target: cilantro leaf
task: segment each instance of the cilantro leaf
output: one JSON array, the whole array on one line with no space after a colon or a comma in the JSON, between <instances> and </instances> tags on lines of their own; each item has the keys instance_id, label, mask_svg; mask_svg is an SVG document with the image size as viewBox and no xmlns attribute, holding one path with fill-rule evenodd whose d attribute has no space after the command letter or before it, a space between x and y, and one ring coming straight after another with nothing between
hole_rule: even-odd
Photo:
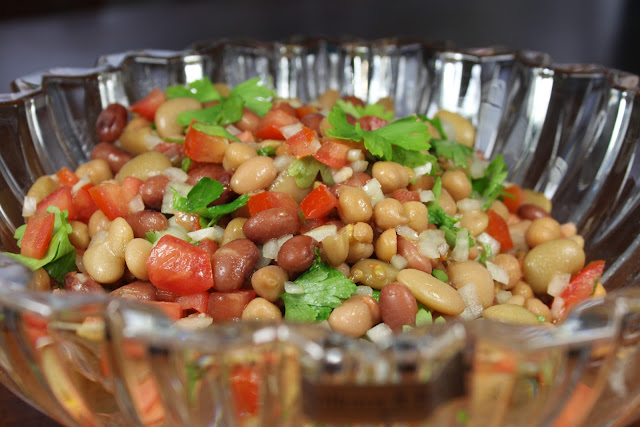
<instances>
[{"instance_id":1,"label":"cilantro leaf","mask_svg":"<svg viewBox=\"0 0 640 427\"><path fill-rule=\"evenodd\" d=\"M165 90L166 94L169 99L181 97L189 97L194 98L203 103L211 101L220 100L221 96L215 88L209 78L205 77L204 78L194 81L188 84L188 88L182 85L176 85L170 86Z\"/></svg>"},{"instance_id":2,"label":"cilantro leaf","mask_svg":"<svg viewBox=\"0 0 640 427\"><path fill-rule=\"evenodd\" d=\"M279 297L283 299L285 306L285 319L291 321L315 322L327 319L332 309L336 308L346 299L355 293L357 286L339 271L331 267L325 262L316 261L309 270L295 280L295 284L301 285L305 292L298 294L284 293Z\"/></svg>"},{"instance_id":3,"label":"cilantro leaf","mask_svg":"<svg viewBox=\"0 0 640 427\"><path fill-rule=\"evenodd\" d=\"M354 128L347 120L345 111L339 108L334 107L327 117L329 124L333 127L327 130L327 135L340 139L360 141L362 137L360 125L358 123Z\"/></svg>"},{"instance_id":4,"label":"cilantro leaf","mask_svg":"<svg viewBox=\"0 0 640 427\"><path fill-rule=\"evenodd\" d=\"M52 278L58 283L62 283L66 274L70 272L77 271L76 262L76 254L74 250L65 254L45 265L43 267Z\"/></svg>"},{"instance_id":5,"label":"cilantro leaf","mask_svg":"<svg viewBox=\"0 0 640 427\"><path fill-rule=\"evenodd\" d=\"M188 157L184 157L181 162L181 168L184 172L188 172L191 166L192 162L192 160Z\"/></svg>"},{"instance_id":6,"label":"cilantro leaf","mask_svg":"<svg viewBox=\"0 0 640 427\"><path fill-rule=\"evenodd\" d=\"M229 99L237 97L243 101L246 107L252 110L260 116L264 116L270 109L272 105L271 101L275 96L275 92L268 88L261 82L260 78L257 77L246 81L234 87L231 92Z\"/></svg>"},{"instance_id":7,"label":"cilantro leaf","mask_svg":"<svg viewBox=\"0 0 640 427\"><path fill-rule=\"evenodd\" d=\"M504 162L502 154L500 154L492 161L488 165L484 175L482 178L472 180L472 185L473 191L481 197L486 199L482 209L486 210L489 208L493 201L497 199L502 193L505 188L502 184L507 177L508 173L506 164Z\"/></svg>"},{"instance_id":8,"label":"cilantro leaf","mask_svg":"<svg viewBox=\"0 0 640 427\"><path fill-rule=\"evenodd\" d=\"M300 188L307 188L312 185L316 178L318 173L320 172L324 165L311 156L306 156L306 157L293 161L287 170L289 175L295 177L296 185Z\"/></svg>"},{"instance_id":9,"label":"cilantro leaf","mask_svg":"<svg viewBox=\"0 0 640 427\"><path fill-rule=\"evenodd\" d=\"M266 146L257 150L257 154L260 156L274 156L276 153L276 148L272 146Z\"/></svg>"},{"instance_id":10,"label":"cilantro leaf","mask_svg":"<svg viewBox=\"0 0 640 427\"><path fill-rule=\"evenodd\" d=\"M430 119L425 115L418 115L419 118L424 121L429 123L430 124L437 130L440 135L440 139L445 140L447 139L447 137L439 117L437 117Z\"/></svg>"},{"instance_id":11,"label":"cilantro leaf","mask_svg":"<svg viewBox=\"0 0 640 427\"><path fill-rule=\"evenodd\" d=\"M478 262L486 266L486 261L490 258L492 257L492 249L490 245L486 243L480 242L483 248L483 250L481 254L478 258Z\"/></svg>"},{"instance_id":12,"label":"cilantro leaf","mask_svg":"<svg viewBox=\"0 0 640 427\"><path fill-rule=\"evenodd\" d=\"M413 168L424 165L429 162L434 163L438 160L435 157L429 154L418 151L413 151L405 149L401 147L395 146L392 152L392 161L403 165L408 167Z\"/></svg>"},{"instance_id":13,"label":"cilantro leaf","mask_svg":"<svg viewBox=\"0 0 640 427\"><path fill-rule=\"evenodd\" d=\"M434 140L431 142L436 156L451 159L455 165L466 169L469 165L469 159L473 157L474 153L473 149L457 142L446 140Z\"/></svg>"},{"instance_id":14,"label":"cilantro leaf","mask_svg":"<svg viewBox=\"0 0 640 427\"><path fill-rule=\"evenodd\" d=\"M242 98L233 95L221 102L221 108L219 117L217 119L217 124L221 125L225 125L238 122L242 117L242 110L245 103Z\"/></svg>"},{"instance_id":15,"label":"cilantro leaf","mask_svg":"<svg viewBox=\"0 0 640 427\"><path fill-rule=\"evenodd\" d=\"M449 278L445 271L441 269L434 269L432 272L432 276L446 283L447 281L448 283Z\"/></svg>"},{"instance_id":16,"label":"cilantro leaf","mask_svg":"<svg viewBox=\"0 0 640 427\"><path fill-rule=\"evenodd\" d=\"M209 135L216 136L232 140L237 142L241 141L226 130L226 129L220 126L215 125L211 125L199 122L195 122L192 126L195 130L205 133Z\"/></svg>"},{"instance_id":17,"label":"cilantro leaf","mask_svg":"<svg viewBox=\"0 0 640 427\"><path fill-rule=\"evenodd\" d=\"M206 225L208 227L215 225L220 218L225 215L229 214L242 207L246 205L249 199L249 194L243 194L231 202L224 204L208 207L206 214L200 216L209 220Z\"/></svg>"},{"instance_id":18,"label":"cilantro leaf","mask_svg":"<svg viewBox=\"0 0 640 427\"><path fill-rule=\"evenodd\" d=\"M210 226L216 223L219 218L234 211L243 206L247 203L249 198L248 194L244 194L233 201L229 203L215 206L207 206L212 202L220 197L224 189L223 185L219 182L208 177L203 177L189 192L186 197L181 196L174 188L171 188L174 196L173 205L173 209L184 212L194 213L201 217L201 223L204 222ZM147 240L151 240L155 237L147 235Z\"/></svg>"},{"instance_id":19,"label":"cilantro leaf","mask_svg":"<svg viewBox=\"0 0 640 427\"><path fill-rule=\"evenodd\" d=\"M384 110L386 109L383 106L378 104L368 104L364 106L355 105L351 102L340 99L336 100L336 105L340 108L346 113L351 115L357 119L367 116L374 116L379 117L387 121L393 120L393 112Z\"/></svg>"},{"instance_id":20,"label":"cilantro leaf","mask_svg":"<svg viewBox=\"0 0 640 427\"><path fill-rule=\"evenodd\" d=\"M213 124L217 123L218 119L221 114L222 110L222 104L218 104L214 106L198 110L192 110L183 112L178 115L176 119L177 123L183 126L188 126L193 120L204 123Z\"/></svg>"},{"instance_id":21,"label":"cilantro leaf","mask_svg":"<svg viewBox=\"0 0 640 427\"><path fill-rule=\"evenodd\" d=\"M420 307L417 312L416 315L415 323L416 327L419 327L424 325L428 325L433 323L433 320L432 313L428 310L426 308Z\"/></svg>"},{"instance_id":22,"label":"cilantro leaf","mask_svg":"<svg viewBox=\"0 0 640 427\"><path fill-rule=\"evenodd\" d=\"M427 206L428 210L428 219L429 223L433 224L439 227L445 227L452 230L456 227L456 224L461 220L447 214L444 210L439 204L434 201L430 201ZM446 229L445 231L445 238L446 236Z\"/></svg>"}]
</instances>

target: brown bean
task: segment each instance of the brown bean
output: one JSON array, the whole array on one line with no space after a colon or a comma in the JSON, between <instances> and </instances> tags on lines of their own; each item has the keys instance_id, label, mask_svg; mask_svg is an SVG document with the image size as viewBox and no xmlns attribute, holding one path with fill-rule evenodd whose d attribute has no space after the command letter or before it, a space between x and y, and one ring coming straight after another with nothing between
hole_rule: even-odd
<instances>
[{"instance_id":1,"label":"brown bean","mask_svg":"<svg viewBox=\"0 0 640 427\"><path fill-rule=\"evenodd\" d=\"M422 254L418 249L417 244L401 236L397 236L397 253L406 259L408 263L406 268L416 269L431 274L432 270L432 266L429 258Z\"/></svg>"},{"instance_id":2,"label":"brown bean","mask_svg":"<svg viewBox=\"0 0 640 427\"><path fill-rule=\"evenodd\" d=\"M103 293L105 292L102 286L89 276L81 273L75 272L70 272L65 275L63 282L63 290L71 292L96 292Z\"/></svg>"},{"instance_id":3,"label":"brown bean","mask_svg":"<svg viewBox=\"0 0 640 427\"><path fill-rule=\"evenodd\" d=\"M328 322L332 330L354 337L360 337L379 322L381 317L379 305L372 297L364 295L355 295L344 301L340 306L333 310L329 317Z\"/></svg>"},{"instance_id":4,"label":"brown bean","mask_svg":"<svg viewBox=\"0 0 640 427\"><path fill-rule=\"evenodd\" d=\"M311 113L302 117L301 121L303 125L311 129L317 133L321 135L320 124L324 117L321 113Z\"/></svg>"},{"instance_id":5,"label":"brown bean","mask_svg":"<svg viewBox=\"0 0 640 427\"><path fill-rule=\"evenodd\" d=\"M300 224L298 215L294 212L287 208L279 207L281 208L273 208L262 211L248 219L243 226L243 231L246 237L256 243L263 244L272 239L280 237L287 234L296 234L299 230Z\"/></svg>"},{"instance_id":6,"label":"brown bean","mask_svg":"<svg viewBox=\"0 0 640 427\"><path fill-rule=\"evenodd\" d=\"M96 124L96 132L101 141L110 142L116 141L122 133L127 122L128 114L127 109L119 103L109 104L99 115Z\"/></svg>"},{"instance_id":7,"label":"brown bean","mask_svg":"<svg viewBox=\"0 0 640 427\"><path fill-rule=\"evenodd\" d=\"M256 113L249 109L245 107L243 107L241 119L238 122L234 123L234 126L243 131L247 131L254 132L257 130L259 124L260 118Z\"/></svg>"},{"instance_id":8,"label":"brown bean","mask_svg":"<svg viewBox=\"0 0 640 427\"><path fill-rule=\"evenodd\" d=\"M518 209L518 215L523 219L534 220L539 218L550 217L551 215L543 209L538 206L533 204L526 203L521 205Z\"/></svg>"},{"instance_id":9,"label":"brown bean","mask_svg":"<svg viewBox=\"0 0 640 427\"><path fill-rule=\"evenodd\" d=\"M415 325L415 318L418 310L417 301L412 292L404 285L398 282L394 282L385 286L381 291L379 297L379 304L383 322L387 324L393 331L397 332L401 331L404 325Z\"/></svg>"},{"instance_id":10,"label":"brown bean","mask_svg":"<svg viewBox=\"0 0 640 427\"><path fill-rule=\"evenodd\" d=\"M141 211L130 213L126 218L126 220L133 230L134 237L139 238L145 238L147 232L154 231L159 231L167 229L168 225L168 221L164 214L150 210Z\"/></svg>"},{"instance_id":11,"label":"brown bean","mask_svg":"<svg viewBox=\"0 0 640 427\"><path fill-rule=\"evenodd\" d=\"M286 241L281 247L278 253L277 258L278 265L289 272L299 272L304 271L310 267L314 260L315 256L315 249L318 245L318 242L310 236L302 235L297 235Z\"/></svg>"},{"instance_id":12,"label":"brown bean","mask_svg":"<svg viewBox=\"0 0 640 427\"><path fill-rule=\"evenodd\" d=\"M228 243L217 250L213 255L212 264L214 275L214 288L219 291L234 291L240 289L253 271L260 256L260 252L254 243L247 239L238 239Z\"/></svg>"},{"instance_id":13,"label":"brown bean","mask_svg":"<svg viewBox=\"0 0 640 427\"><path fill-rule=\"evenodd\" d=\"M131 160L132 156L124 151L107 142L101 142L94 147L91 154L91 159L101 159L107 162L113 174L116 174L124 164Z\"/></svg>"},{"instance_id":14,"label":"brown bean","mask_svg":"<svg viewBox=\"0 0 640 427\"><path fill-rule=\"evenodd\" d=\"M145 180L140 189L142 199L146 207L158 210L161 208L166 187L170 180L166 175L156 175Z\"/></svg>"},{"instance_id":15,"label":"brown bean","mask_svg":"<svg viewBox=\"0 0 640 427\"><path fill-rule=\"evenodd\" d=\"M135 281L114 290L110 294L110 295L146 301L157 301L158 299L156 294L158 291L156 287L150 282L146 281Z\"/></svg>"}]
</instances>

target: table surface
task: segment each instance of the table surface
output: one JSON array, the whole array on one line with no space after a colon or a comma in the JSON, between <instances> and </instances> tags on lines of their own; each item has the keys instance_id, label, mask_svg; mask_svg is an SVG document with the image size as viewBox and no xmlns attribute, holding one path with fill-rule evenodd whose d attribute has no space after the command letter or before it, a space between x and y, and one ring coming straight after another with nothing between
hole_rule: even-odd
<instances>
[{"instance_id":1,"label":"table surface","mask_svg":"<svg viewBox=\"0 0 640 427\"><path fill-rule=\"evenodd\" d=\"M21 427L25 426L34 427L59 427L61 425L36 410L16 396L5 387L0 384L0 418L2 426L7 427Z\"/></svg>"}]
</instances>

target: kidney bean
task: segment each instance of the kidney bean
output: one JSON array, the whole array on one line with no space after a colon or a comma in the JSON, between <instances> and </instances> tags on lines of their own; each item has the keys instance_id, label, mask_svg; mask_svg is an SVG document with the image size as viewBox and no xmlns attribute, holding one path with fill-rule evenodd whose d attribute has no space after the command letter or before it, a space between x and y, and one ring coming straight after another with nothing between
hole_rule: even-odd
<instances>
[{"instance_id":1,"label":"kidney bean","mask_svg":"<svg viewBox=\"0 0 640 427\"><path fill-rule=\"evenodd\" d=\"M321 135L320 124L324 117L321 113L310 113L301 118L301 121L303 125L311 129L317 133Z\"/></svg>"},{"instance_id":2,"label":"kidney bean","mask_svg":"<svg viewBox=\"0 0 640 427\"><path fill-rule=\"evenodd\" d=\"M113 174L116 174L120 170L125 163L132 159L131 155L109 143L105 142L101 142L94 147L91 154L91 159L95 160L100 159L105 160L108 164Z\"/></svg>"},{"instance_id":3,"label":"kidney bean","mask_svg":"<svg viewBox=\"0 0 640 427\"><path fill-rule=\"evenodd\" d=\"M161 207L166 187L170 180L166 175L157 175L147 179L140 188L140 193L143 201L146 207L159 210Z\"/></svg>"},{"instance_id":4,"label":"kidney bean","mask_svg":"<svg viewBox=\"0 0 640 427\"><path fill-rule=\"evenodd\" d=\"M538 206L533 204L528 204L526 203L521 205L518 209L518 215L523 219L533 220L547 217L551 217L551 215L543 209Z\"/></svg>"},{"instance_id":5,"label":"kidney bean","mask_svg":"<svg viewBox=\"0 0 640 427\"><path fill-rule=\"evenodd\" d=\"M247 239L238 239L230 242L218 249L213 255L212 260L212 264L214 275L214 288L219 291L232 291L239 290L252 273L260 256L260 253L256 245L251 241Z\"/></svg>"},{"instance_id":6,"label":"kidney bean","mask_svg":"<svg viewBox=\"0 0 640 427\"><path fill-rule=\"evenodd\" d=\"M96 292L105 293L104 288L93 279L89 276L81 273L75 272L71 272L66 274L63 280L63 290L71 292Z\"/></svg>"},{"instance_id":7,"label":"kidney bean","mask_svg":"<svg viewBox=\"0 0 640 427\"><path fill-rule=\"evenodd\" d=\"M416 316L418 309L416 298L406 286L398 282L393 282L382 288L379 298L379 304L383 322L387 324L393 331L398 332L402 330L403 325L414 325Z\"/></svg>"},{"instance_id":8,"label":"kidney bean","mask_svg":"<svg viewBox=\"0 0 640 427\"><path fill-rule=\"evenodd\" d=\"M315 257L315 249L318 245L318 242L310 236L301 235L297 235L286 241L279 250L277 258L278 265L289 272L299 272L304 271L311 266Z\"/></svg>"},{"instance_id":9,"label":"kidney bean","mask_svg":"<svg viewBox=\"0 0 640 427\"><path fill-rule=\"evenodd\" d=\"M189 178L187 182L190 185L194 185L205 176L218 181L222 184L224 189L223 192L218 199L214 200L210 205L213 206L221 204L225 204L231 201L235 194L230 187L230 182L233 172L225 170L221 165L215 164L210 164L198 167L188 172Z\"/></svg>"},{"instance_id":10,"label":"kidney bean","mask_svg":"<svg viewBox=\"0 0 640 427\"><path fill-rule=\"evenodd\" d=\"M127 123L128 112L126 108L119 104L115 103L107 106L100 114L97 120L96 127L97 134L101 141L110 142L117 140L122 133Z\"/></svg>"},{"instance_id":11,"label":"kidney bean","mask_svg":"<svg viewBox=\"0 0 640 427\"><path fill-rule=\"evenodd\" d=\"M135 281L114 290L110 292L110 295L133 299L148 301L154 301L158 300L157 294L159 291L151 282L145 281Z\"/></svg>"},{"instance_id":12,"label":"kidney bean","mask_svg":"<svg viewBox=\"0 0 640 427\"><path fill-rule=\"evenodd\" d=\"M280 237L287 234L296 234L299 230L300 224L298 215L287 208L281 207L279 208L273 208L262 211L248 219L243 226L243 231L246 237L256 243L263 244L272 239Z\"/></svg>"},{"instance_id":13,"label":"kidney bean","mask_svg":"<svg viewBox=\"0 0 640 427\"><path fill-rule=\"evenodd\" d=\"M432 270L432 265L429 258L420 253L415 243L401 236L397 236L397 252L407 260L408 264L406 268L411 268L423 271L430 274Z\"/></svg>"},{"instance_id":14,"label":"kidney bean","mask_svg":"<svg viewBox=\"0 0 640 427\"><path fill-rule=\"evenodd\" d=\"M214 253L219 249L219 245L212 240L208 238L203 238L205 239L200 240L198 246L199 248L204 250L209 256L212 262Z\"/></svg>"},{"instance_id":15,"label":"kidney bean","mask_svg":"<svg viewBox=\"0 0 640 427\"><path fill-rule=\"evenodd\" d=\"M145 238L148 231L158 231L165 230L168 226L168 221L164 214L150 210L143 210L145 211L134 212L127 215L126 220L133 230L134 237L139 238Z\"/></svg>"},{"instance_id":16,"label":"kidney bean","mask_svg":"<svg viewBox=\"0 0 640 427\"><path fill-rule=\"evenodd\" d=\"M363 107L365 106L365 102L358 97L357 97L353 95L347 95L343 97L343 100L352 104L355 106L359 106Z\"/></svg>"}]
</instances>

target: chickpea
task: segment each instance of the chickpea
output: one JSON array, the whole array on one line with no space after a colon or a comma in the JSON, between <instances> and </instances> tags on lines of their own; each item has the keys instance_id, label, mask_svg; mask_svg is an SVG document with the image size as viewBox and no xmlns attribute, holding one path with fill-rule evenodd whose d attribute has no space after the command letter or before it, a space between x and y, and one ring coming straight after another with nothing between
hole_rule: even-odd
<instances>
[{"instance_id":1,"label":"chickpea","mask_svg":"<svg viewBox=\"0 0 640 427\"><path fill-rule=\"evenodd\" d=\"M531 287L526 282L519 280L511 290L513 296L514 295L519 295L524 296L525 300L529 299L533 297L533 291Z\"/></svg>"},{"instance_id":2,"label":"chickpea","mask_svg":"<svg viewBox=\"0 0 640 427\"><path fill-rule=\"evenodd\" d=\"M128 269L137 279L145 281L149 279L146 263L150 255L153 245L145 239L141 238L134 238L125 246L125 261Z\"/></svg>"},{"instance_id":3,"label":"chickpea","mask_svg":"<svg viewBox=\"0 0 640 427\"><path fill-rule=\"evenodd\" d=\"M454 262L450 263L447 269L448 276L451 283L455 289L460 289L465 286L472 284L475 286L481 303L484 309L492 305L494 297L494 282L492 277L488 270L480 263L473 261L465 261L461 262Z\"/></svg>"},{"instance_id":4,"label":"chickpea","mask_svg":"<svg viewBox=\"0 0 640 427\"><path fill-rule=\"evenodd\" d=\"M167 100L159 106L155 113L154 122L159 136L165 138L173 138L175 139L184 138L184 127L177 122L177 118L180 113L193 110L199 110L203 107L200 102L194 98L188 97L180 97Z\"/></svg>"},{"instance_id":5,"label":"chickpea","mask_svg":"<svg viewBox=\"0 0 640 427\"><path fill-rule=\"evenodd\" d=\"M271 302L276 302L284 291L284 284L288 279L288 275L286 271L277 265L268 265L255 271L251 278L251 283L253 288L257 295Z\"/></svg>"},{"instance_id":6,"label":"chickpea","mask_svg":"<svg viewBox=\"0 0 640 427\"><path fill-rule=\"evenodd\" d=\"M372 244L368 243L362 243L355 241L349 243L349 250L346 262L353 263L363 259L369 258L373 254L374 248Z\"/></svg>"},{"instance_id":7,"label":"chickpea","mask_svg":"<svg viewBox=\"0 0 640 427\"><path fill-rule=\"evenodd\" d=\"M260 190L269 187L277 176L278 171L274 165L272 158L267 156L256 156L249 159L240 165L232 177L230 183L231 188L238 194L243 194Z\"/></svg>"},{"instance_id":8,"label":"chickpea","mask_svg":"<svg viewBox=\"0 0 640 427\"><path fill-rule=\"evenodd\" d=\"M577 235L570 236L569 239L573 241L582 249L584 249L584 239L582 236L575 234Z\"/></svg>"},{"instance_id":9,"label":"chickpea","mask_svg":"<svg viewBox=\"0 0 640 427\"><path fill-rule=\"evenodd\" d=\"M545 242L557 239L563 236L562 235L560 225L556 220L550 217L542 217L534 220L526 231L525 236L528 245L533 248Z\"/></svg>"},{"instance_id":10,"label":"chickpea","mask_svg":"<svg viewBox=\"0 0 640 427\"><path fill-rule=\"evenodd\" d=\"M220 246L223 246L227 243L237 239L242 239L246 237L243 231L243 227L248 218L236 217L231 220L228 224L224 231Z\"/></svg>"},{"instance_id":11,"label":"chickpea","mask_svg":"<svg viewBox=\"0 0 640 427\"><path fill-rule=\"evenodd\" d=\"M479 210L477 211L473 211L467 212L463 214L460 223L460 227L466 228L473 237L477 236L486 230L489 222L488 216L484 211Z\"/></svg>"},{"instance_id":12,"label":"chickpea","mask_svg":"<svg viewBox=\"0 0 640 427\"><path fill-rule=\"evenodd\" d=\"M379 305L372 297L361 295L354 295L345 301L331 312L328 321L332 330L337 331L352 337L359 337L363 335L372 327L381 321L381 315Z\"/></svg>"},{"instance_id":13,"label":"chickpea","mask_svg":"<svg viewBox=\"0 0 640 427\"><path fill-rule=\"evenodd\" d=\"M368 222L373 213L373 210L370 199L366 192L360 188L348 186L342 186L339 188L338 211L339 215L343 223L350 224L358 222Z\"/></svg>"},{"instance_id":14,"label":"chickpea","mask_svg":"<svg viewBox=\"0 0 640 427\"><path fill-rule=\"evenodd\" d=\"M231 88L225 83L223 83L217 82L219 83L214 83L214 86L217 92L223 97L229 97L231 92Z\"/></svg>"},{"instance_id":15,"label":"chickpea","mask_svg":"<svg viewBox=\"0 0 640 427\"><path fill-rule=\"evenodd\" d=\"M150 148L147 142L153 131L149 121L141 117L134 117L126 126L119 138L121 148L134 156L149 151Z\"/></svg>"},{"instance_id":16,"label":"chickpea","mask_svg":"<svg viewBox=\"0 0 640 427\"><path fill-rule=\"evenodd\" d=\"M104 213L100 210L96 210L92 215L89 220L88 225L88 235L92 238L96 235L101 231L108 229L111 222Z\"/></svg>"},{"instance_id":17,"label":"chickpea","mask_svg":"<svg viewBox=\"0 0 640 427\"><path fill-rule=\"evenodd\" d=\"M88 229L88 225L82 222L78 221L71 221L70 224L72 227L72 232L69 236L69 240L72 245L77 249L83 250L87 248L89 244L90 240Z\"/></svg>"},{"instance_id":18,"label":"chickpea","mask_svg":"<svg viewBox=\"0 0 640 427\"><path fill-rule=\"evenodd\" d=\"M501 284L502 289L512 289L520 280L522 276L522 273L519 261L512 255L510 254L501 253L496 256L493 262L500 267L508 274L509 280L507 284Z\"/></svg>"},{"instance_id":19,"label":"chickpea","mask_svg":"<svg viewBox=\"0 0 640 427\"><path fill-rule=\"evenodd\" d=\"M543 294L547 292L548 285L555 274L575 274L583 268L585 263L585 255L584 251L577 243L570 239L556 239L541 244L532 249L526 254L523 264L524 279L532 288L537 294Z\"/></svg>"},{"instance_id":20,"label":"chickpea","mask_svg":"<svg viewBox=\"0 0 640 427\"><path fill-rule=\"evenodd\" d=\"M359 222L354 225L353 230L353 238L358 242L367 244L373 242L373 230L369 224L363 222Z\"/></svg>"},{"instance_id":21,"label":"chickpea","mask_svg":"<svg viewBox=\"0 0 640 427\"><path fill-rule=\"evenodd\" d=\"M528 310L533 314L537 316L543 316L547 321L551 321L551 313L549 307L542 302L542 301L537 298L529 298L524 302L524 307Z\"/></svg>"},{"instance_id":22,"label":"chickpea","mask_svg":"<svg viewBox=\"0 0 640 427\"><path fill-rule=\"evenodd\" d=\"M550 200L543 194L539 192L527 189L524 189L525 199L526 203L535 205L539 207L548 213L550 213L552 209L552 204Z\"/></svg>"},{"instance_id":23,"label":"chickpea","mask_svg":"<svg viewBox=\"0 0 640 427\"><path fill-rule=\"evenodd\" d=\"M455 201L461 200L470 196L472 191L471 183L464 172L457 170L448 170L441 176L443 188L447 190Z\"/></svg>"},{"instance_id":24,"label":"chickpea","mask_svg":"<svg viewBox=\"0 0 640 427\"><path fill-rule=\"evenodd\" d=\"M233 142L226 148L222 164L226 170L234 170L240 166L244 162L250 158L257 156L257 152L255 148L246 143L238 142Z\"/></svg>"},{"instance_id":25,"label":"chickpea","mask_svg":"<svg viewBox=\"0 0 640 427\"><path fill-rule=\"evenodd\" d=\"M397 235L395 229L389 228L382 233L378 238L375 245L375 251L377 258L383 261L389 262L393 256L397 254Z\"/></svg>"},{"instance_id":26,"label":"chickpea","mask_svg":"<svg viewBox=\"0 0 640 427\"><path fill-rule=\"evenodd\" d=\"M39 202L47 196L52 193L59 188L59 184L49 175L45 175L38 178L27 192L26 197L30 197L35 199L36 203Z\"/></svg>"},{"instance_id":27,"label":"chickpea","mask_svg":"<svg viewBox=\"0 0 640 427\"><path fill-rule=\"evenodd\" d=\"M30 289L38 291L51 291L51 279L49 275L43 268L39 268L33 272L32 278L30 284Z\"/></svg>"},{"instance_id":28,"label":"chickpea","mask_svg":"<svg viewBox=\"0 0 640 427\"><path fill-rule=\"evenodd\" d=\"M384 194L390 193L397 189L404 188L409 184L409 172L405 167L395 162L387 161L381 161L374 163L372 170L372 177L378 179Z\"/></svg>"},{"instance_id":29,"label":"chickpea","mask_svg":"<svg viewBox=\"0 0 640 427\"><path fill-rule=\"evenodd\" d=\"M493 210L506 221L510 220L509 219L509 211L502 201L498 200L494 200L490 206L490 209Z\"/></svg>"},{"instance_id":30,"label":"chickpea","mask_svg":"<svg viewBox=\"0 0 640 427\"><path fill-rule=\"evenodd\" d=\"M325 237L322 242L322 247L327 260L331 266L335 267L345 262L349 252L349 237L344 229L337 233L337 234Z\"/></svg>"},{"instance_id":31,"label":"chickpea","mask_svg":"<svg viewBox=\"0 0 640 427\"><path fill-rule=\"evenodd\" d=\"M241 316L242 320L257 321L269 322L270 321L278 321L282 319L282 314L279 308L271 302L261 297L257 297L250 301L244 309Z\"/></svg>"},{"instance_id":32,"label":"chickpea","mask_svg":"<svg viewBox=\"0 0 640 427\"><path fill-rule=\"evenodd\" d=\"M413 183L409 184L408 189L412 191L427 190L432 190L434 185L435 181L433 177L428 175L424 175L417 177Z\"/></svg>"},{"instance_id":33,"label":"chickpea","mask_svg":"<svg viewBox=\"0 0 640 427\"><path fill-rule=\"evenodd\" d=\"M94 159L96 160L91 160L83 164L76 169L76 175L81 178L86 174L92 184L97 185L104 181L112 179L113 175L110 167L106 160L100 159Z\"/></svg>"},{"instance_id":34,"label":"chickpea","mask_svg":"<svg viewBox=\"0 0 640 427\"><path fill-rule=\"evenodd\" d=\"M402 203L395 199L391 198L386 198L375 204L373 215L373 219L376 225L379 229L384 230L407 224L410 219L405 215L405 211Z\"/></svg>"},{"instance_id":35,"label":"chickpea","mask_svg":"<svg viewBox=\"0 0 640 427\"><path fill-rule=\"evenodd\" d=\"M512 304L522 306L524 306L525 302L526 301L524 296L522 295L513 295L504 303L508 304Z\"/></svg>"},{"instance_id":36,"label":"chickpea","mask_svg":"<svg viewBox=\"0 0 640 427\"><path fill-rule=\"evenodd\" d=\"M439 110L434 117L439 117L446 134L449 138L469 147L473 147L475 139L475 128L471 122L458 114L445 110Z\"/></svg>"},{"instance_id":37,"label":"chickpea","mask_svg":"<svg viewBox=\"0 0 640 427\"><path fill-rule=\"evenodd\" d=\"M405 215L408 219L407 225L418 233L420 233L428 228L428 210L424 203L416 201L410 201L403 203L403 207Z\"/></svg>"},{"instance_id":38,"label":"chickpea","mask_svg":"<svg viewBox=\"0 0 640 427\"><path fill-rule=\"evenodd\" d=\"M342 273L345 277L349 277L351 273L351 269L347 263L343 263L336 267L333 268L335 268Z\"/></svg>"},{"instance_id":39,"label":"chickpea","mask_svg":"<svg viewBox=\"0 0 640 427\"><path fill-rule=\"evenodd\" d=\"M451 216L455 215L457 211L457 206L455 201L446 189L443 188L440 195L439 202L440 205L445 212L446 213Z\"/></svg>"}]
</instances>

